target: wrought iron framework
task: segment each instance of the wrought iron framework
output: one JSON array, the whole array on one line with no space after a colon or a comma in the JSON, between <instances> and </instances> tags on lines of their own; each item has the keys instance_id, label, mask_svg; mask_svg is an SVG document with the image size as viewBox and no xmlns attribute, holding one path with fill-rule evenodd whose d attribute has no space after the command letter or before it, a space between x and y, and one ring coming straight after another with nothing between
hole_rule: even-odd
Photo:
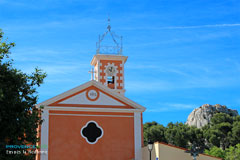
<instances>
[{"instance_id":1,"label":"wrought iron framework","mask_svg":"<svg viewBox=\"0 0 240 160\"><path fill-rule=\"evenodd\" d=\"M97 43L96 44L96 53L99 54L114 54L121 55L122 53L122 36L119 36L112 31L111 32L110 18L108 18L108 23L107 30L104 34L100 35L99 34L99 39ZM101 44L104 39L108 33L111 37L115 45L116 46L109 46L103 45Z\"/></svg>"}]
</instances>

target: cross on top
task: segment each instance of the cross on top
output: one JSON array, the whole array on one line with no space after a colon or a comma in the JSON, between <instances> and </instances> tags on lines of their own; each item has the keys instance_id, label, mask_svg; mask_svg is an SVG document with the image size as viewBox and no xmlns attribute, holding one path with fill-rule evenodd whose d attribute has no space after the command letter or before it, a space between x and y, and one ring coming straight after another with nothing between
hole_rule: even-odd
<instances>
[{"instance_id":1,"label":"cross on top","mask_svg":"<svg viewBox=\"0 0 240 160\"><path fill-rule=\"evenodd\" d=\"M91 73L91 80L94 80L94 73L96 73L93 68L89 71L87 72L90 73Z\"/></svg>"}]
</instances>

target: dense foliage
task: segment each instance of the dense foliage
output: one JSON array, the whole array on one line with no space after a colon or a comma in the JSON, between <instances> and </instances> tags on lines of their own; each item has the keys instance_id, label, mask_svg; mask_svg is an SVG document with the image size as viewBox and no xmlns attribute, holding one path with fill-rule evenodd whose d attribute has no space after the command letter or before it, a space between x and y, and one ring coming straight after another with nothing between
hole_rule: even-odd
<instances>
[{"instance_id":1,"label":"dense foliage","mask_svg":"<svg viewBox=\"0 0 240 160\"><path fill-rule=\"evenodd\" d=\"M222 150L222 149L215 146L212 147L212 148L208 150L206 148L205 152L206 154L221 158L225 158L226 154L224 150Z\"/></svg>"},{"instance_id":2,"label":"dense foliage","mask_svg":"<svg viewBox=\"0 0 240 160\"><path fill-rule=\"evenodd\" d=\"M15 145L36 144L37 140L38 140L36 136L37 132L37 128L41 121L39 117L39 110L35 106L37 99L37 94L36 87L39 87L46 75L40 70L36 68L34 72L30 75L26 74L19 70L13 67L13 60L9 59L10 49L16 45L13 43L9 43L3 39L3 33L0 29L0 160L28 160L33 159L34 155L18 154L8 154L6 147L8 145ZM14 150L23 151L27 149L16 149Z\"/></svg>"},{"instance_id":3,"label":"dense foliage","mask_svg":"<svg viewBox=\"0 0 240 160\"><path fill-rule=\"evenodd\" d=\"M238 144L234 147L233 146L229 147L226 151L226 158L224 159L229 160L240 160L240 143Z\"/></svg>"},{"instance_id":4,"label":"dense foliage","mask_svg":"<svg viewBox=\"0 0 240 160\"><path fill-rule=\"evenodd\" d=\"M205 148L205 153L214 156L231 160L231 156L234 157L238 157L240 144L240 116L234 117L224 113L216 113L212 118L210 124L205 126L202 128L198 128L181 123L174 123L170 122L166 127L156 122L146 123L143 125L144 129L144 142L146 146L149 139L154 142L158 141L163 142L177 146L186 148L190 148L193 143L197 144L202 152Z\"/></svg>"},{"instance_id":5,"label":"dense foliage","mask_svg":"<svg viewBox=\"0 0 240 160\"><path fill-rule=\"evenodd\" d=\"M222 149L215 146L208 150L205 150L205 153L210 155L225 159L226 160L240 160L240 143L234 146L231 146L225 150Z\"/></svg>"}]
</instances>

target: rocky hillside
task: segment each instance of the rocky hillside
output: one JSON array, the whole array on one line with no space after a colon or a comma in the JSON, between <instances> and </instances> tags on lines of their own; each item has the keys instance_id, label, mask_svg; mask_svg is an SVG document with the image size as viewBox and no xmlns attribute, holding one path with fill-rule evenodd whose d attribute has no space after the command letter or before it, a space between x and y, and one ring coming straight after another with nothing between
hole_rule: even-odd
<instances>
[{"instance_id":1,"label":"rocky hillside","mask_svg":"<svg viewBox=\"0 0 240 160\"><path fill-rule=\"evenodd\" d=\"M191 126L197 126L195 127L200 128L209 123L211 118L212 118L215 113L224 113L228 114L232 116L237 116L238 114L237 110L232 110L227 108L226 106L217 104L215 105L203 104L205 105L200 106L200 107L193 110L188 117L186 124L190 125Z\"/></svg>"}]
</instances>

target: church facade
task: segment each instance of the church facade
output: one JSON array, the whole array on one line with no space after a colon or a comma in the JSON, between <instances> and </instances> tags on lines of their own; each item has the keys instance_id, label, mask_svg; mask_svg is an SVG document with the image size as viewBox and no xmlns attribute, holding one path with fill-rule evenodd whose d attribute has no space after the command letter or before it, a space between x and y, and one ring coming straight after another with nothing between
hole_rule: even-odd
<instances>
[{"instance_id":1,"label":"church facade","mask_svg":"<svg viewBox=\"0 0 240 160\"><path fill-rule=\"evenodd\" d=\"M43 106L44 108L41 115L43 120L43 122L39 130L40 142L39 146L48 146L40 149L42 151L46 151L48 154L39 154L37 157L38 160L113 160L132 160L130 159L141 160L142 155L141 150L143 143L142 111L143 113L145 108L124 96L125 91L124 82L124 65L128 57L121 54L122 48L116 40L109 25L106 33L101 37L100 37L96 55L92 59L91 64L94 69L92 72L92 80L43 102L37 105L38 107ZM115 48L111 48L118 51L114 54L102 50L101 42L106 34L110 34L116 44Z\"/></svg>"}]
</instances>

